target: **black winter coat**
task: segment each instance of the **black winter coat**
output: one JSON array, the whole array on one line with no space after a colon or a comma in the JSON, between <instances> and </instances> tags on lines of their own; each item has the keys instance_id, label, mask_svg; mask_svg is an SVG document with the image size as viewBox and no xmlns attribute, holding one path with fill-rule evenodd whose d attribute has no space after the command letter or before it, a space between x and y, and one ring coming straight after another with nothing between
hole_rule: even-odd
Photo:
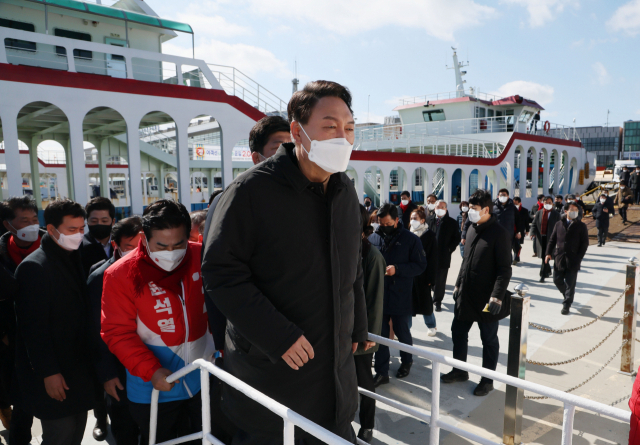
<instances>
[{"instance_id":1,"label":"black winter coat","mask_svg":"<svg viewBox=\"0 0 640 445\"><path fill-rule=\"evenodd\" d=\"M628 171L626 171L622 170L619 175L619 177L620 183L624 183L628 185L631 173Z\"/></svg>"},{"instance_id":2,"label":"black winter coat","mask_svg":"<svg viewBox=\"0 0 640 445\"><path fill-rule=\"evenodd\" d=\"M569 264L569 270L579 270L581 262L586 254L589 245L588 230L585 223L578 219L574 220L567 226L567 219L565 214L561 221L557 222L549 239L547 246L546 255L551 255L554 259L554 267L556 267L556 259L564 252L566 256Z\"/></svg>"},{"instance_id":3,"label":"black winter coat","mask_svg":"<svg viewBox=\"0 0 640 445\"><path fill-rule=\"evenodd\" d=\"M431 288L435 281L438 268L437 240L434 232L427 230L419 237L426 257L427 267L420 275L414 278L413 289L413 317L419 314L424 315L431 315L433 312L433 302Z\"/></svg>"},{"instance_id":4,"label":"black winter coat","mask_svg":"<svg viewBox=\"0 0 640 445\"><path fill-rule=\"evenodd\" d=\"M357 194L345 173L331 174L326 193L322 192L322 185L310 182L300 171L292 142L282 145L274 156L243 173L232 182L222 196L213 215L205 249L202 270L207 305L214 303L228 319L225 352L225 370L249 385L316 423L349 440L354 440L351 424L359 403L352 343L366 341L368 336L361 256L362 226ZM282 430L281 418L227 386L223 398L224 409L235 424L249 433L280 434ZM297 371L291 369L281 357L303 334L314 348L315 357ZM272 219L264 215L278 215Z\"/></svg>"},{"instance_id":5,"label":"black winter coat","mask_svg":"<svg viewBox=\"0 0 640 445\"><path fill-rule=\"evenodd\" d=\"M606 204L607 203L603 204L598 200L594 206L592 210L592 216L596 221L596 227L603 229L608 229L610 223L610 219L611 211L605 213L604 209L607 208Z\"/></svg>"},{"instance_id":6,"label":"black winter coat","mask_svg":"<svg viewBox=\"0 0 640 445\"><path fill-rule=\"evenodd\" d=\"M458 290L455 309L455 316L464 321L481 322L489 322L499 320L498 316L483 311L490 298L494 297L502 301L507 290L512 275L511 262L511 234L498 223L496 218L493 214L488 221L480 225L472 224L467 234L463 260L456 283Z\"/></svg>"},{"instance_id":7,"label":"black winter coat","mask_svg":"<svg viewBox=\"0 0 640 445\"><path fill-rule=\"evenodd\" d=\"M410 227L410 217L413 210L417 209L418 206L412 201L410 201L406 209L403 211L401 207L397 205L398 213L402 215L401 217L403 225L406 229Z\"/></svg>"},{"instance_id":8,"label":"black winter coat","mask_svg":"<svg viewBox=\"0 0 640 445\"><path fill-rule=\"evenodd\" d=\"M635 172L630 175L629 182L629 188L635 190L640 188L640 174Z\"/></svg>"},{"instance_id":9,"label":"black winter coat","mask_svg":"<svg viewBox=\"0 0 640 445\"><path fill-rule=\"evenodd\" d=\"M23 261L16 270L16 277L19 284L19 294L15 304L17 318L16 367L22 400L27 411L44 420L57 419L85 412L93 408L94 380L93 355L90 338L90 312L87 297L86 282L79 251L69 252L59 247L49 235L44 235L40 247ZM61 403L47 395L43 378L62 373L68 387L65 400Z\"/></svg>"},{"instance_id":10,"label":"black winter coat","mask_svg":"<svg viewBox=\"0 0 640 445\"><path fill-rule=\"evenodd\" d=\"M103 245L94 238L88 231L84 236L82 243L79 249L82 259L82 264L85 275L85 279L89 277L92 266L101 261L106 260L113 256L113 247L109 247L110 254L108 257L105 251Z\"/></svg>"},{"instance_id":11,"label":"black winter coat","mask_svg":"<svg viewBox=\"0 0 640 445\"><path fill-rule=\"evenodd\" d=\"M436 233L438 254L438 269L450 269L451 255L457 248L461 240L461 235L456 220L450 217L448 211L442 219L439 229L437 225L437 216L435 215L428 217L426 221L429 226L429 230Z\"/></svg>"},{"instance_id":12,"label":"black winter coat","mask_svg":"<svg viewBox=\"0 0 640 445\"><path fill-rule=\"evenodd\" d=\"M530 229L530 225L531 221L529 210L521 206L519 211L516 206L516 213L519 218L519 228L520 226L519 234L520 232L523 238L527 232L528 233ZM515 225L518 226L518 224Z\"/></svg>"},{"instance_id":13,"label":"black winter coat","mask_svg":"<svg viewBox=\"0 0 640 445\"><path fill-rule=\"evenodd\" d=\"M388 315L412 315L413 294L412 293L414 278L420 275L427 266L427 260L420 239L409 231L403 228L400 221L396 230L390 235L385 238L381 252L388 267L394 265L397 272L392 276L385 276L384 291L384 303L383 314Z\"/></svg>"},{"instance_id":14,"label":"black winter coat","mask_svg":"<svg viewBox=\"0 0 640 445\"><path fill-rule=\"evenodd\" d=\"M509 232L515 236L515 233L524 231L518 214L518 210L511 198L510 197L504 205L497 199L494 201L493 212L497 219L499 224Z\"/></svg>"},{"instance_id":15,"label":"black winter coat","mask_svg":"<svg viewBox=\"0 0 640 445\"><path fill-rule=\"evenodd\" d=\"M544 214L544 209L540 209L537 213L531 226L530 235L536 238L536 256L539 258L543 258L545 253L542 244L542 238L543 234L541 233L542 223L542 218ZM547 242L553 231L555 224L559 221L561 217L559 213L553 209L549 213L547 223L546 232L545 236L547 236Z\"/></svg>"}]
</instances>

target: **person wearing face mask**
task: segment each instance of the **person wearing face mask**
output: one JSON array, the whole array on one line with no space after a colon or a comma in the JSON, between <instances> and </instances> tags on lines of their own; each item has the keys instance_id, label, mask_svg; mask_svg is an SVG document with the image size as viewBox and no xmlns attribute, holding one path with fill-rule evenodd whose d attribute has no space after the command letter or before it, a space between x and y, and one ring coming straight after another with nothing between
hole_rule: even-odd
<instances>
[{"instance_id":1,"label":"person wearing face mask","mask_svg":"<svg viewBox=\"0 0 640 445\"><path fill-rule=\"evenodd\" d=\"M15 345L16 327L14 303L18 295L18 285L15 275L16 269L24 259L39 248L42 236L47 232L39 228L38 211L35 201L28 196L10 198L4 202L0 203L0 217L2 225L7 232L0 237L0 268L3 273L0 283L2 298L0 302L0 341L5 344L0 346L0 419L3 425L9 432L9 439L12 443L25 444L31 442L31 429L33 416L26 413L20 402L17 378L14 374L15 362Z\"/></svg>"},{"instance_id":2,"label":"person wearing face mask","mask_svg":"<svg viewBox=\"0 0 640 445\"><path fill-rule=\"evenodd\" d=\"M513 200L516 211L516 221L519 219L519 224L516 223L516 227L520 227L519 233L520 237L514 239L513 248L513 252L514 260L512 264L516 264L520 262L520 254L524 240L530 228L530 223L529 210L524 207L520 198L516 196Z\"/></svg>"},{"instance_id":3,"label":"person wearing face mask","mask_svg":"<svg viewBox=\"0 0 640 445\"><path fill-rule=\"evenodd\" d=\"M413 344L411 332L413 309L413 296L412 292L415 278L422 274L427 266L427 260L420 239L404 227L398 213L398 207L388 203L381 206L378 212L380 224L379 232L384 236L384 244L381 251L387 264L384 282L384 304L381 336L389 339L390 331L389 320L393 325L393 330L399 341L409 345ZM374 381L377 386L389 383L389 364L390 354L388 346L380 345L379 349L375 356L375 374ZM401 364L396 374L396 378L404 378L408 376L413 363L412 354L400 351Z\"/></svg>"},{"instance_id":4,"label":"person wearing face mask","mask_svg":"<svg viewBox=\"0 0 640 445\"><path fill-rule=\"evenodd\" d=\"M281 145L286 142L291 142L291 136L288 122L282 116L265 116L256 123L251 130L249 136L249 145L254 166L268 159L273 156Z\"/></svg>"},{"instance_id":5,"label":"person wearing face mask","mask_svg":"<svg viewBox=\"0 0 640 445\"><path fill-rule=\"evenodd\" d=\"M84 434L88 411L94 408L93 348L90 339L90 312L87 301L86 277L82 265L79 249L83 239L85 224L85 210L80 204L65 199L51 202L43 212L47 233L42 236L40 247L20 263L16 271L16 278L19 284L19 295L15 303L17 328L16 343L16 369L21 399L26 409L41 421L44 443L53 444L80 445Z\"/></svg>"},{"instance_id":6,"label":"person wearing face mask","mask_svg":"<svg viewBox=\"0 0 640 445\"><path fill-rule=\"evenodd\" d=\"M567 194L565 197L565 201L564 212L566 212L568 207L571 203L575 203L579 206L580 210L580 217L582 218L586 212L586 207L580 198L580 197L574 194Z\"/></svg>"},{"instance_id":7,"label":"person wearing face mask","mask_svg":"<svg viewBox=\"0 0 640 445\"><path fill-rule=\"evenodd\" d=\"M161 442L175 438L178 419L184 416L190 420L189 433L201 431L200 376L196 373L191 373L170 384L165 378L195 359L211 360L216 349L209 329L200 269L200 244L188 242L191 225L191 218L183 205L171 200L158 200L146 208L142 217L142 233L137 248L104 271L102 301L101 336L111 352L126 367L126 388L130 413L138 425L143 444L149 440L149 427L151 394L154 388L160 391L158 408L157 441Z\"/></svg>"},{"instance_id":8,"label":"person wearing face mask","mask_svg":"<svg viewBox=\"0 0 640 445\"><path fill-rule=\"evenodd\" d=\"M417 208L417 205L411 201L410 194L408 191L403 191L401 195L400 211L403 224L404 228L409 228L410 226L411 215L413 211Z\"/></svg>"},{"instance_id":9,"label":"person wearing face mask","mask_svg":"<svg viewBox=\"0 0 640 445\"><path fill-rule=\"evenodd\" d=\"M433 308L432 287L435 282L437 273L437 240L434 232L428 230L426 213L422 207L419 207L411 213L410 232L419 237L426 257L427 265L426 269L418 276L414 278L413 287L413 316L422 315L428 330L428 336L433 337L437 334L436 320Z\"/></svg>"},{"instance_id":10,"label":"person wearing face mask","mask_svg":"<svg viewBox=\"0 0 640 445\"><path fill-rule=\"evenodd\" d=\"M573 304L577 278L581 263L587 251L589 243L588 230L585 224L581 221L579 207L574 201L569 207L562 219L555 224L546 249L545 263L554 258L553 279L556 286L563 296L563 306L560 314L568 315L572 302Z\"/></svg>"},{"instance_id":11,"label":"person wearing face mask","mask_svg":"<svg viewBox=\"0 0 640 445\"><path fill-rule=\"evenodd\" d=\"M627 224L627 209L629 205L633 203L633 194L629 188L627 187L626 182L621 182L617 193L614 199L613 204L618 206L618 210L620 215L622 219L623 224Z\"/></svg>"},{"instance_id":12,"label":"person wearing face mask","mask_svg":"<svg viewBox=\"0 0 640 445\"><path fill-rule=\"evenodd\" d=\"M483 359L482 366L487 369L496 370L499 354L499 342L497 334L500 320L509 314L510 293L507 289L512 275L511 260L511 248L512 232L501 226L492 212L493 203L489 191L478 189L469 199L469 218L473 225L469 228L464 258L457 278L453 294L455 303L454 318L451 327L453 346L453 359L467 361L469 331L475 322L478 326L483 347L482 355ZM463 382L469 379L469 373L453 367L451 372L441 376L441 382L446 383ZM476 396L484 396L493 390L493 380L483 377L472 393Z\"/></svg>"},{"instance_id":13,"label":"person wearing face mask","mask_svg":"<svg viewBox=\"0 0 640 445\"><path fill-rule=\"evenodd\" d=\"M365 209L366 209L369 215L370 215L375 211L378 209L373 205L371 198L367 197L365 197L364 202Z\"/></svg>"},{"instance_id":14,"label":"person wearing face mask","mask_svg":"<svg viewBox=\"0 0 640 445\"><path fill-rule=\"evenodd\" d=\"M537 244L537 256L541 259L540 278L539 282L544 282L546 278L551 277L551 270L550 266L545 260L546 249L548 238L551 234L556 223L560 221L561 215L555 208L553 204L553 198L549 195L545 200L543 209L537 212L533 222L529 233L531 238Z\"/></svg>"},{"instance_id":15,"label":"person wearing face mask","mask_svg":"<svg viewBox=\"0 0 640 445\"><path fill-rule=\"evenodd\" d=\"M619 175L619 180L622 185L623 181L627 185L630 178L630 172L627 166L623 166L622 170Z\"/></svg>"},{"instance_id":16,"label":"person wearing face mask","mask_svg":"<svg viewBox=\"0 0 640 445\"><path fill-rule=\"evenodd\" d=\"M564 213L564 206L563 199L562 195L556 195L554 205L556 211L561 215Z\"/></svg>"},{"instance_id":17,"label":"person wearing face mask","mask_svg":"<svg viewBox=\"0 0 640 445\"><path fill-rule=\"evenodd\" d=\"M541 194L537 196L537 200L536 204L533 205L530 211L529 218L530 221L533 221L538 211L542 210L544 208L545 194ZM533 257L537 257L537 243L533 242Z\"/></svg>"},{"instance_id":18,"label":"person wearing face mask","mask_svg":"<svg viewBox=\"0 0 640 445\"><path fill-rule=\"evenodd\" d=\"M202 271L208 301L218 307L228 320L224 360L226 371L294 411L345 439L354 442L357 437L351 425L357 409L358 391L352 353L367 343L367 318L360 250L362 225L357 192L345 172L353 149L355 122L351 107L351 94L346 87L332 81L313 81L293 94L288 105L290 131L295 142L282 144L274 156L233 180L221 196L207 234ZM223 389L223 407L232 422L238 426L237 440L262 442L282 440L282 422L278 416L225 385ZM303 430L295 429L296 440L314 441Z\"/></svg>"},{"instance_id":19,"label":"person wearing face mask","mask_svg":"<svg viewBox=\"0 0 640 445\"><path fill-rule=\"evenodd\" d=\"M92 318L91 320L92 334L95 348L98 352L98 359L95 365L97 377L107 395L107 410L111 423L111 430L117 445L137 445L140 431L129 410L126 388L126 371L123 365L110 351L100 336L101 322L101 306L103 287L103 279L105 271L115 263L135 251L138 246L142 231L142 221L140 217L134 216L119 221L113 226L111 237L114 254L110 259L102 261L93 265L87 283L88 292Z\"/></svg>"},{"instance_id":20,"label":"person wearing face mask","mask_svg":"<svg viewBox=\"0 0 640 445\"><path fill-rule=\"evenodd\" d=\"M435 215L435 206L438 199L436 195L434 194L430 194L427 196L426 207L426 213L428 217L434 215Z\"/></svg>"},{"instance_id":21,"label":"person wearing face mask","mask_svg":"<svg viewBox=\"0 0 640 445\"><path fill-rule=\"evenodd\" d=\"M461 240L461 235L455 220L449 216L447 209L447 203L440 199L436 204L434 215L427 218L427 222L430 231L434 232L437 239L438 261L438 266L436 274L436 280L434 284L434 304L436 312L440 312L445 293L447 277L451 262L451 255L456 249Z\"/></svg>"},{"instance_id":22,"label":"person wearing face mask","mask_svg":"<svg viewBox=\"0 0 640 445\"><path fill-rule=\"evenodd\" d=\"M633 173L630 175L629 182L629 187L634 195L634 204L637 205L640 203L640 166L636 166Z\"/></svg>"},{"instance_id":23,"label":"person wearing face mask","mask_svg":"<svg viewBox=\"0 0 640 445\"><path fill-rule=\"evenodd\" d=\"M378 208L371 213L369 220L369 224L372 228L372 233L368 237L369 242L380 251L383 245L383 237L378 232L380 225L378 219L377 212L378 214Z\"/></svg>"},{"instance_id":24,"label":"person wearing face mask","mask_svg":"<svg viewBox=\"0 0 640 445\"><path fill-rule=\"evenodd\" d=\"M606 237L608 233L610 215L611 213L610 209L607 204L607 198L605 194L601 194L597 201L592 210L592 216L596 221L596 226L598 230L598 247L604 246L606 242Z\"/></svg>"},{"instance_id":25,"label":"person wearing face mask","mask_svg":"<svg viewBox=\"0 0 640 445\"><path fill-rule=\"evenodd\" d=\"M469 205L467 201L462 201L459 205L460 212L457 218L458 227L461 234L460 249L460 253L463 258L464 256L464 247L466 240L466 235L468 228L471 224L468 218Z\"/></svg>"},{"instance_id":26,"label":"person wearing face mask","mask_svg":"<svg viewBox=\"0 0 640 445\"><path fill-rule=\"evenodd\" d=\"M523 228L519 215L518 210L514 204L513 200L509 196L509 191L506 189L501 189L498 193L498 198L494 201L493 212L494 216L496 216L498 223L505 228L508 232L513 233L513 236L511 246L514 251L519 250L520 242L522 235ZM517 257L515 254L511 264L517 265Z\"/></svg>"}]
</instances>

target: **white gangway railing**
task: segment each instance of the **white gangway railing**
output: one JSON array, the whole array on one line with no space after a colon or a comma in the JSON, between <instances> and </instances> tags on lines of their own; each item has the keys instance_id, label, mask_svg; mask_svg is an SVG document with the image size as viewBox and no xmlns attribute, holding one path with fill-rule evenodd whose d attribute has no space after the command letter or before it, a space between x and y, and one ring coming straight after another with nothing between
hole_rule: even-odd
<instances>
[{"instance_id":1,"label":"white gangway railing","mask_svg":"<svg viewBox=\"0 0 640 445\"><path fill-rule=\"evenodd\" d=\"M359 388L360 393L401 411L430 425L429 445L439 444L440 429L448 431L472 441L485 445L503 445L493 441L453 425L440 417L440 364L447 365L559 401L564 404L561 445L572 445L575 410L579 408L628 423L630 422L630 412L528 381L493 371L432 352L423 348L403 344L377 335L369 334L369 340L396 349L427 359L432 361L431 413L426 413L419 409L366 390ZM174 445L201 438L203 445L224 445L211 432L209 381L209 372L213 375L281 417L284 422L284 445L294 445L294 430L296 426L330 445L346 445L350 443L263 394L235 377L203 359L199 359L166 378L170 383L197 369L201 371L202 424L203 431L171 440L157 445ZM155 445L159 391L154 389L152 393L149 445Z\"/></svg>"}]
</instances>

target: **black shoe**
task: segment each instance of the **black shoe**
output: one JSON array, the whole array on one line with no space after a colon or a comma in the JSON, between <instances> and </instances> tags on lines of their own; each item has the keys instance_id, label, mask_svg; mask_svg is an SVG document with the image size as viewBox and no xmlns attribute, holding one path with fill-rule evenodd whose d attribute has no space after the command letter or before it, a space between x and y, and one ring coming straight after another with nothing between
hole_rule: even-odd
<instances>
[{"instance_id":1,"label":"black shoe","mask_svg":"<svg viewBox=\"0 0 640 445\"><path fill-rule=\"evenodd\" d=\"M539 282L543 283L545 282L545 278L544 276L540 278L539 281Z\"/></svg>"},{"instance_id":2,"label":"black shoe","mask_svg":"<svg viewBox=\"0 0 640 445\"><path fill-rule=\"evenodd\" d=\"M521 262L519 255L517 258L516 256L516 261L517 263Z\"/></svg>"},{"instance_id":3,"label":"black shoe","mask_svg":"<svg viewBox=\"0 0 640 445\"><path fill-rule=\"evenodd\" d=\"M372 439L373 434L373 430L371 429L365 429L361 428L358 433L357 438L367 443L370 443Z\"/></svg>"},{"instance_id":4,"label":"black shoe","mask_svg":"<svg viewBox=\"0 0 640 445\"><path fill-rule=\"evenodd\" d=\"M397 372L396 377L397 378L403 378L407 377L410 373L411 365L412 367L412 362L408 364L401 364L401 365Z\"/></svg>"},{"instance_id":5,"label":"black shoe","mask_svg":"<svg viewBox=\"0 0 640 445\"><path fill-rule=\"evenodd\" d=\"M597 247L601 247L602 245L602 243L598 243Z\"/></svg>"},{"instance_id":6,"label":"black shoe","mask_svg":"<svg viewBox=\"0 0 640 445\"><path fill-rule=\"evenodd\" d=\"M441 375L441 379L442 383L464 382L469 380L469 376L468 372L454 369L448 373Z\"/></svg>"},{"instance_id":7,"label":"black shoe","mask_svg":"<svg viewBox=\"0 0 640 445\"><path fill-rule=\"evenodd\" d=\"M563 306L562 311L561 309L561 314L564 315L569 315L570 309L569 311L570 307L568 306Z\"/></svg>"},{"instance_id":8,"label":"black shoe","mask_svg":"<svg viewBox=\"0 0 640 445\"><path fill-rule=\"evenodd\" d=\"M374 378L374 387L378 388L377 387L384 384L388 384L389 382L389 376L383 376L379 374L376 374Z\"/></svg>"},{"instance_id":9,"label":"black shoe","mask_svg":"<svg viewBox=\"0 0 640 445\"><path fill-rule=\"evenodd\" d=\"M493 384L481 379L481 380L477 387L474 389L473 394L476 396L485 396L494 389Z\"/></svg>"},{"instance_id":10,"label":"black shoe","mask_svg":"<svg viewBox=\"0 0 640 445\"><path fill-rule=\"evenodd\" d=\"M512 265L515 266L517 265L518 261L514 259L512 262Z\"/></svg>"},{"instance_id":11,"label":"black shoe","mask_svg":"<svg viewBox=\"0 0 640 445\"><path fill-rule=\"evenodd\" d=\"M441 307L441 303L435 303L435 309L434 307L435 312L440 312L442 311Z\"/></svg>"},{"instance_id":12,"label":"black shoe","mask_svg":"<svg viewBox=\"0 0 640 445\"><path fill-rule=\"evenodd\" d=\"M105 441L108 435L108 430L106 421L103 421L97 420L95 426L93 430L93 438L97 441Z\"/></svg>"}]
</instances>

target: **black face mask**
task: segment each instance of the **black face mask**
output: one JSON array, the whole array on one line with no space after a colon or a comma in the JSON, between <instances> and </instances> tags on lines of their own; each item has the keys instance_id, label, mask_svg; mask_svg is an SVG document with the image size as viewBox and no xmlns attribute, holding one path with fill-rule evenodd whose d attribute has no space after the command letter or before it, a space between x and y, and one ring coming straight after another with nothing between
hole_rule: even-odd
<instances>
[{"instance_id":1,"label":"black face mask","mask_svg":"<svg viewBox=\"0 0 640 445\"><path fill-rule=\"evenodd\" d=\"M111 232L112 226L110 225L97 224L97 225L88 226L90 234L96 239L99 240L104 239L109 237Z\"/></svg>"},{"instance_id":2,"label":"black face mask","mask_svg":"<svg viewBox=\"0 0 640 445\"><path fill-rule=\"evenodd\" d=\"M371 202L367 202L369 201L365 202L365 207L369 207L371 206Z\"/></svg>"},{"instance_id":3,"label":"black face mask","mask_svg":"<svg viewBox=\"0 0 640 445\"><path fill-rule=\"evenodd\" d=\"M379 229L380 232L386 237L390 235L394 232L395 228L394 226L380 226Z\"/></svg>"}]
</instances>

